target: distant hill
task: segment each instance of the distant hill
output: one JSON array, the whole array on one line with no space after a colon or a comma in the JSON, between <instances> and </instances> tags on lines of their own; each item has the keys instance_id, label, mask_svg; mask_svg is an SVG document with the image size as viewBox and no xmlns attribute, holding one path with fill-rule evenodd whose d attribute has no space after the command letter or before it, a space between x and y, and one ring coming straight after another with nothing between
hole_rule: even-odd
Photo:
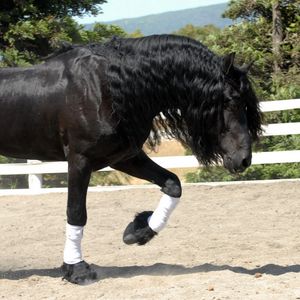
<instances>
[{"instance_id":1,"label":"distant hill","mask_svg":"<svg viewBox=\"0 0 300 300\"><path fill-rule=\"evenodd\" d=\"M212 24L218 27L222 28L233 23L230 19L225 19L221 17L227 6L226 2L221 4L213 5L189 9L169 12L141 17L128 19L123 19L103 23L117 25L123 28L126 32L131 33L139 28L144 35L168 33L174 32L188 24L192 24L196 26L202 26ZM87 24L84 26L88 29L92 28L93 24Z\"/></svg>"}]
</instances>

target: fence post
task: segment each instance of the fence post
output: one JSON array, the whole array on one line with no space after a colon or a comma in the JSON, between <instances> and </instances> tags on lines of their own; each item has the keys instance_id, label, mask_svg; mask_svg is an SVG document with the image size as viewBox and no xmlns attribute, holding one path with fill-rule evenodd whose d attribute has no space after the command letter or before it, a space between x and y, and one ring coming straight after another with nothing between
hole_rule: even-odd
<instances>
[{"instance_id":1,"label":"fence post","mask_svg":"<svg viewBox=\"0 0 300 300\"><path fill-rule=\"evenodd\" d=\"M28 177L28 185L29 189L33 191L38 190L42 188L42 174L29 174ZM27 163L30 164L37 164L42 162L38 160L37 160L27 160Z\"/></svg>"}]
</instances>

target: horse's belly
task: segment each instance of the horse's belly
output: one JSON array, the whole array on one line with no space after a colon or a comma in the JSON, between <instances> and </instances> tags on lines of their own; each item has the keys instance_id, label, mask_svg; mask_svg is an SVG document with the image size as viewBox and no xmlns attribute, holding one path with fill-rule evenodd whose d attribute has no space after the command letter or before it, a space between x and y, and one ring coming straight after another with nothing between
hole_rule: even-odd
<instances>
[{"instance_id":1,"label":"horse's belly","mask_svg":"<svg viewBox=\"0 0 300 300\"><path fill-rule=\"evenodd\" d=\"M58 147L54 144L49 144L49 142L45 143L42 140L38 146L29 143L23 144L25 143L4 144L0 142L0 155L17 158L28 159L32 159L52 161L61 160L65 160L65 156L63 150Z\"/></svg>"},{"instance_id":2,"label":"horse's belly","mask_svg":"<svg viewBox=\"0 0 300 300\"><path fill-rule=\"evenodd\" d=\"M9 121L0 111L0 154L5 156L28 159L53 160L62 160L65 158L57 129L48 127L41 121L37 122L33 120L33 116L27 116L25 112L23 118L19 120L13 120Z\"/></svg>"},{"instance_id":3,"label":"horse's belly","mask_svg":"<svg viewBox=\"0 0 300 300\"><path fill-rule=\"evenodd\" d=\"M4 147L0 146L0 155L16 158L25 159L32 159L48 161L60 161L65 160L65 158L64 154L60 149L56 149L52 148L52 149L47 148L47 152L40 149L30 148L23 148L21 149L17 147Z\"/></svg>"}]
</instances>

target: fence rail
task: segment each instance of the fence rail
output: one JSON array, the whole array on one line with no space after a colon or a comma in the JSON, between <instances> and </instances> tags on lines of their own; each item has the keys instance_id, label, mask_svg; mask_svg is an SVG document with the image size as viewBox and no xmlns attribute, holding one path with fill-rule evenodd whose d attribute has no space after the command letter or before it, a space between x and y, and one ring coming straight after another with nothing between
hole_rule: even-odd
<instances>
[{"instance_id":1,"label":"fence rail","mask_svg":"<svg viewBox=\"0 0 300 300\"><path fill-rule=\"evenodd\" d=\"M263 112L268 112L285 110L298 109L300 108L300 99L293 99L289 100L282 100L270 101L266 101L260 102L260 107Z\"/></svg>"},{"instance_id":2,"label":"fence rail","mask_svg":"<svg viewBox=\"0 0 300 300\"><path fill-rule=\"evenodd\" d=\"M26 163L0 164L0 175L12 175L29 174L29 189L37 189L41 188L41 174L67 173L67 162L42 162L34 160L30 160ZM290 151L279 151L267 152L253 153L253 157L252 164L262 164L285 163L300 162L300 150L294 150ZM165 157L158 157L152 158L155 162L165 168L192 168L200 166L194 156L167 156ZM300 122L271 124L263 126L264 131L263 136L289 135L300 134ZM261 110L264 112L298 109L300 108L300 99L289 100L267 101L260 103ZM111 171L114 169L107 167L99 171Z\"/></svg>"}]
</instances>

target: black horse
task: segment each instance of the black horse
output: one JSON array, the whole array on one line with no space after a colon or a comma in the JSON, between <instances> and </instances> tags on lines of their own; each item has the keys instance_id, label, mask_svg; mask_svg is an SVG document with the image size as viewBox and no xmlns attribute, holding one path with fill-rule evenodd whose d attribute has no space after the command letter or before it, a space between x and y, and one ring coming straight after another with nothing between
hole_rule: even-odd
<instances>
[{"instance_id":1,"label":"black horse","mask_svg":"<svg viewBox=\"0 0 300 300\"><path fill-rule=\"evenodd\" d=\"M52 55L42 64L25 68L0 68L0 154L12 157L53 161L68 160L67 237L63 270L65 278L75 284L95 277L95 272L82 260L80 246L83 225L87 222L86 197L91 172L108 166L159 185L166 198L159 208L155 221L151 212L147 211L140 214L126 228L123 239L126 244L145 244L158 232L181 196L181 185L177 176L154 163L142 150L145 140L151 149L160 143L161 134L175 138L190 148L201 164L207 165L223 159L224 165L230 172L241 172L251 164L251 144L261 132L261 116L257 99L247 76L248 68L234 66L234 53L221 58L197 41L184 37L168 35L159 35L136 39L122 39L116 38L104 43L81 46L72 45L66 46ZM151 220L160 224L151 226Z\"/></svg>"}]
</instances>

